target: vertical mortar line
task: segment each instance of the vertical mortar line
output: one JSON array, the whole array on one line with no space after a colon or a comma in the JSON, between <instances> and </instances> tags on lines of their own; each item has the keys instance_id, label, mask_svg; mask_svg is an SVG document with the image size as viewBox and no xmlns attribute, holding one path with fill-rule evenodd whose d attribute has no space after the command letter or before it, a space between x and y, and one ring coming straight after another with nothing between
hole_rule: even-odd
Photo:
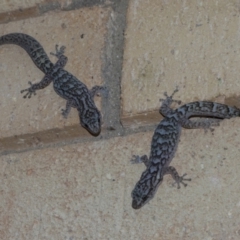
<instances>
[{"instance_id":1,"label":"vertical mortar line","mask_svg":"<svg viewBox=\"0 0 240 240\"><path fill-rule=\"evenodd\" d=\"M126 19L129 2L128 0L111 0L113 12L110 15L107 25L107 31L103 56L102 75L109 92L108 98L103 98L102 105L102 110L104 118L104 125L107 130L106 136L111 135L110 131L112 130L114 135L124 132L120 121L121 113L121 87L122 67L123 63L124 43L124 34L126 26Z\"/></svg>"},{"instance_id":2,"label":"vertical mortar line","mask_svg":"<svg viewBox=\"0 0 240 240\"><path fill-rule=\"evenodd\" d=\"M102 65L102 77L104 80L105 85L109 91L108 98L102 98L102 110L104 125L107 131L104 137L108 138L110 134L111 135L116 136L118 133L123 131L120 120L121 112L121 87L122 67L123 63L124 41L124 34L126 26L126 18L129 1L125 0L120 1L118 0L111 0L112 6L112 11L109 18L107 25L107 31L106 35L105 44L102 57L103 64ZM98 237L100 223L97 222L95 232ZM113 129L113 134L109 131ZM101 182L101 190L102 188L102 180ZM102 211L99 208L98 211Z\"/></svg>"}]
</instances>

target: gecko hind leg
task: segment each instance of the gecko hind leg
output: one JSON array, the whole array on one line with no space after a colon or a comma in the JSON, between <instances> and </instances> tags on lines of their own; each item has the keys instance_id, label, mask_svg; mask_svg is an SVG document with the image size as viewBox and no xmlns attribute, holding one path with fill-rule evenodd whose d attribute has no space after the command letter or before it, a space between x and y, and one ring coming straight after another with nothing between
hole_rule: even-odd
<instances>
[{"instance_id":1,"label":"gecko hind leg","mask_svg":"<svg viewBox=\"0 0 240 240\"><path fill-rule=\"evenodd\" d=\"M108 91L107 87L103 86L93 86L95 87L91 87L93 88L89 91L92 98L94 98L94 96L99 96L97 95L102 94L105 98L108 97L109 92Z\"/></svg>"},{"instance_id":2,"label":"gecko hind leg","mask_svg":"<svg viewBox=\"0 0 240 240\"><path fill-rule=\"evenodd\" d=\"M59 49L59 44L58 46L56 43L55 48L56 53L50 52L50 54L58 58L59 59L63 54L64 56L64 52L66 48L65 46L61 46Z\"/></svg>"},{"instance_id":3,"label":"gecko hind leg","mask_svg":"<svg viewBox=\"0 0 240 240\"><path fill-rule=\"evenodd\" d=\"M58 60L55 64L54 66L56 67L56 66L61 68L65 68L64 67L66 64L68 60L68 58L64 55L65 47L66 46L61 46L60 49L58 45L55 45L55 49L56 53L50 52L50 54L58 58Z\"/></svg>"},{"instance_id":4,"label":"gecko hind leg","mask_svg":"<svg viewBox=\"0 0 240 240\"><path fill-rule=\"evenodd\" d=\"M30 88L24 89L20 91L20 93L27 92L23 97L24 98L31 98L32 95L36 95L36 89L34 87L34 83L33 85L31 81L28 82L28 83L30 86Z\"/></svg>"}]
</instances>

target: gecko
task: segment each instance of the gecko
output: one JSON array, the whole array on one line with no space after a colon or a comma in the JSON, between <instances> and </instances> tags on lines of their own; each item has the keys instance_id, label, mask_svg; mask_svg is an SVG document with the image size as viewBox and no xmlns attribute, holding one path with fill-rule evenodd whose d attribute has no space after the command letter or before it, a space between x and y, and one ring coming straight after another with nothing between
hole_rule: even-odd
<instances>
[{"instance_id":1,"label":"gecko","mask_svg":"<svg viewBox=\"0 0 240 240\"><path fill-rule=\"evenodd\" d=\"M222 119L229 119L233 117L240 117L240 109L219 103L207 101L198 101L185 104L174 110L169 107L174 101L181 105L181 101L173 100L173 95L179 90L176 88L172 95L168 96L166 92L164 94L167 99L159 99L162 103L159 111L165 118L160 122L156 128L152 138L151 145L150 158L146 155L141 156L133 155L131 162L134 163L144 162L146 169L142 174L139 181L136 184L131 194L132 198L132 207L135 209L139 209L151 200L154 196L160 184L162 183L164 175L170 174L177 184L178 188L180 188L180 183L186 187L188 185L183 181L191 181L191 178L185 178L186 174L180 176L175 168L169 165L173 158L177 149L182 127L190 129L199 128L207 129L213 126L217 126ZM201 117L197 120L190 120L191 117ZM214 119L204 119L203 117L209 117Z\"/></svg>"},{"instance_id":2,"label":"gecko","mask_svg":"<svg viewBox=\"0 0 240 240\"><path fill-rule=\"evenodd\" d=\"M62 115L66 119L72 107L78 110L79 117L81 126L94 136L99 135L101 130L101 115L95 104L93 99L96 94L102 91L106 91L106 88L102 86L94 86L90 91L86 85L70 73L63 69L68 60L64 54L65 46L58 47L58 45L55 46L56 53L49 53L58 59L55 64L51 62L42 45L34 38L26 34L20 33L9 33L11 34L4 35L0 37L0 45L7 44L14 44L23 48L31 58L34 63L45 75L40 82L33 84L29 82L30 87L26 89L21 90L21 93L28 92L22 97L27 98L31 98L32 95L36 95L36 90L42 89L48 86L53 81L53 87L56 93L61 97L67 100L65 109L62 109Z\"/></svg>"}]
</instances>

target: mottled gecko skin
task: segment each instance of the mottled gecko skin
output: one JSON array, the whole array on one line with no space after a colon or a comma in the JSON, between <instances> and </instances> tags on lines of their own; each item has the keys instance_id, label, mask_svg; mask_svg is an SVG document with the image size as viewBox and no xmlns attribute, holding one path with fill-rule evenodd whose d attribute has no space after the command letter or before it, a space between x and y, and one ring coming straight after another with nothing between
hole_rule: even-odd
<instances>
[{"instance_id":1,"label":"mottled gecko skin","mask_svg":"<svg viewBox=\"0 0 240 240\"><path fill-rule=\"evenodd\" d=\"M21 47L28 53L32 60L35 64L45 75L39 83L33 84L29 81L30 88L22 90L21 93L28 92L23 96L30 98L32 94L35 95L37 90L47 87L52 81L55 92L60 96L67 100L66 109L62 111L63 116L66 118L70 111L71 107L77 108L79 115L81 125L86 129L93 135L95 136L99 135L101 128L101 115L95 104L93 98L98 91L107 90L103 87L96 86L89 90L84 83L80 82L77 78L62 68L67 64L67 57L63 55L65 47L63 45L59 50L56 44L56 54L50 53L59 59L54 65L50 60L47 55L40 43L32 37L28 35L20 33L12 33L0 37L0 45L7 44L13 44L17 45Z\"/></svg>"},{"instance_id":2,"label":"mottled gecko skin","mask_svg":"<svg viewBox=\"0 0 240 240\"><path fill-rule=\"evenodd\" d=\"M218 103L205 101L193 102L184 105L174 110L169 107L174 100L172 98L177 89L169 98L165 92L166 98L163 102L159 112L165 117L159 124L156 129L152 138L150 157L149 158L145 155L140 157L138 156L133 156L132 163L144 162L147 168L142 174L140 179L135 186L132 192L132 207L135 209L139 209L152 199L162 181L165 174L170 174L176 182L179 189L181 182L184 186L188 185L182 181L190 181L191 179L184 178L185 174L180 177L175 168L169 165L176 151L182 127L187 128L208 128L211 126L218 125L219 119L231 118L240 116L240 109L222 104ZM191 120L188 119L195 116L208 117L216 118L211 120L207 119Z\"/></svg>"}]
</instances>

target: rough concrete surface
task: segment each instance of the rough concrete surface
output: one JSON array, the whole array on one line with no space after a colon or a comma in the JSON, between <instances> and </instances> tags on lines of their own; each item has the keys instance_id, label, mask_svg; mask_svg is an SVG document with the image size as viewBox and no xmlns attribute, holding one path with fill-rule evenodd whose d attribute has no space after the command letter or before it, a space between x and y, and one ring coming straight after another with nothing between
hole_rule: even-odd
<instances>
[{"instance_id":1,"label":"rough concrete surface","mask_svg":"<svg viewBox=\"0 0 240 240\"><path fill-rule=\"evenodd\" d=\"M142 133L124 137L90 143L77 144L28 152L20 154L12 154L1 157L0 188L1 195L0 208L0 231L1 239L66 239L70 240L87 239L161 239L168 240L177 239L217 239L240 239L240 221L239 170L240 166L239 157L240 132L238 127L239 119L225 121L213 132L204 133L204 130L183 130L178 150L172 164L176 167L180 174L187 173L192 180L187 187L179 190L172 186L173 181L169 175L165 177L153 200L138 211L131 208L131 191L144 169L143 165L133 165L129 161L133 154L149 154L152 132Z\"/></svg>"}]
</instances>

